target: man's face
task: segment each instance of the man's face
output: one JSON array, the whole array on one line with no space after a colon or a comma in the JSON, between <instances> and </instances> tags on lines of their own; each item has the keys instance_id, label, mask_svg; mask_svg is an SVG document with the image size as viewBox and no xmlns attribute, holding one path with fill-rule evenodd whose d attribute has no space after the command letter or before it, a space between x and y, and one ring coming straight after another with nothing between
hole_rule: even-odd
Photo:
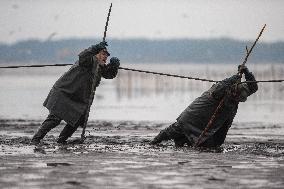
<instances>
[{"instance_id":1,"label":"man's face","mask_svg":"<svg viewBox=\"0 0 284 189\"><path fill-rule=\"evenodd\" d=\"M238 101L241 102L245 102L247 99L248 94L247 91L243 90L239 93L241 94L238 96Z\"/></svg>"},{"instance_id":2,"label":"man's face","mask_svg":"<svg viewBox=\"0 0 284 189\"><path fill-rule=\"evenodd\" d=\"M248 90L249 90L247 86L247 84L239 84L238 87L238 93L239 95L237 97L237 101L241 102L245 102L246 101L249 94L248 95Z\"/></svg>"},{"instance_id":3,"label":"man's face","mask_svg":"<svg viewBox=\"0 0 284 189\"><path fill-rule=\"evenodd\" d=\"M99 64L104 65L102 64L106 64L107 59L109 55L108 54L106 50L105 49L101 50L98 54L95 55L98 60Z\"/></svg>"}]
</instances>

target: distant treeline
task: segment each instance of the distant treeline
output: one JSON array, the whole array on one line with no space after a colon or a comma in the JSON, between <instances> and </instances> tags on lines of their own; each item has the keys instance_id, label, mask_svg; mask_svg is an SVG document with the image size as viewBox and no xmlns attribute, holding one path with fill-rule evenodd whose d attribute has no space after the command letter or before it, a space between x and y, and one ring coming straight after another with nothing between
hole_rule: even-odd
<instances>
[{"instance_id":1,"label":"distant treeline","mask_svg":"<svg viewBox=\"0 0 284 189\"><path fill-rule=\"evenodd\" d=\"M246 54L245 49L246 45L250 47L252 45L252 41L241 41L223 38L221 39L194 39L158 40L136 39L125 39L121 40L117 39L110 39L108 42L111 55L119 57L123 62L132 63L141 63L145 62L149 63L164 62L185 63L189 62L200 63L206 63L210 62L215 63L230 63L241 62ZM0 44L0 63L18 62L55 63L71 63L77 60L79 52L88 47L100 41L99 39L63 39L65 40L47 41L31 40L18 42L11 45L4 44ZM252 54L249 59L249 61L257 63L265 63L269 62L278 63L284 63L284 42L267 43L259 42L256 46Z\"/></svg>"}]
</instances>

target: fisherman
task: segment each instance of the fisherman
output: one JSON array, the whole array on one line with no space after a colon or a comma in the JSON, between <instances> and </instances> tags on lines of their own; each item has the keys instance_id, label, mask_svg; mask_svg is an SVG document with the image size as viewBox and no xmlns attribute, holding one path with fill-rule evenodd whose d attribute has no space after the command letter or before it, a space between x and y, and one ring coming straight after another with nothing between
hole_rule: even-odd
<instances>
[{"instance_id":1,"label":"fisherman","mask_svg":"<svg viewBox=\"0 0 284 189\"><path fill-rule=\"evenodd\" d=\"M112 57L109 64L106 64L107 59L110 55L107 49L107 44L105 41L90 47L91 48L86 49L79 54L79 60L62 76L56 81L43 104L49 111L49 114L31 140L31 144L39 144L40 142L49 131L59 125L63 119L67 124L61 132L57 141L57 143L66 143L66 140L76 131L78 127L83 125L87 121L89 113L89 108L92 104L96 89L99 85L102 77L106 79L112 79L116 77L120 65L120 61L117 57Z\"/></svg>"},{"instance_id":2,"label":"fisherman","mask_svg":"<svg viewBox=\"0 0 284 189\"><path fill-rule=\"evenodd\" d=\"M218 147L223 144L229 129L237 112L239 102L245 102L249 96L257 91L258 87L256 82L240 83L239 82L241 78L241 74L244 73L246 81L256 81L254 76L245 65L241 65L237 68L240 74L238 74L214 84L211 88L196 99L183 111L173 124L161 131L149 144L155 145L168 140L173 139L176 147L182 147L186 144L189 146L194 146L202 132L204 130L222 99L224 98L224 103L220 110L207 133L202 137L199 143L198 147Z\"/></svg>"}]
</instances>

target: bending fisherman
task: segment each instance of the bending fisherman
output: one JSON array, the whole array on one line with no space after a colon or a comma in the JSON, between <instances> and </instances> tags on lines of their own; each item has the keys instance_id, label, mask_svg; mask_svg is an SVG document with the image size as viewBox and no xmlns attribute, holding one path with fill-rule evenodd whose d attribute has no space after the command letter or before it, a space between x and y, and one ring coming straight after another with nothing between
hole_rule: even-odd
<instances>
[{"instance_id":1,"label":"bending fisherman","mask_svg":"<svg viewBox=\"0 0 284 189\"><path fill-rule=\"evenodd\" d=\"M204 136L199 143L199 146L206 147L218 147L223 144L229 129L237 112L239 102L245 102L249 96L259 90L256 82L248 83L235 84L240 80L241 76L237 74L213 85L209 90L205 92L191 103L180 115L176 120L176 122L160 132L151 142L151 144L155 145L167 140L173 139L176 147L181 147L185 144L192 146L196 143L200 135L207 125L208 122L218 106L221 100L224 96L224 103L212 124L212 126ZM239 66L238 68L240 73L244 73L246 81L255 81L254 75L244 66Z\"/></svg>"}]
</instances>

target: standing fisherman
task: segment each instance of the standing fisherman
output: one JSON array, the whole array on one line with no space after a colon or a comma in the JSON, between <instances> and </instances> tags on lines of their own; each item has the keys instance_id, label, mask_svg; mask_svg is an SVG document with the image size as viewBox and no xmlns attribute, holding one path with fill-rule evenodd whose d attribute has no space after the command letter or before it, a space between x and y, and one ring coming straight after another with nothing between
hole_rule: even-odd
<instances>
[{"instance_id":1,"label":"standing fisherman","mask_svg":"<svg viewBox=\"0 0 284 189\"><path fill-rule=\"evenodd\" d=\"M81 143L84 139L85 130L89 114L90 108L93 101L96 89L99 85L102 77L106 79L112 79L116 77L120 65L120 61L117 57L112 57L109 64L106 64L107 59L110 54L107 49L106 35L112 4L111 4L109 9L102 42L82 51L79 55L79 60L62 76L58 79L52 88L43 105L49 110L49 114L46 120L42 124L31 140L31 144L39 144L41 139L52 129L59 125L63 119L67 124L61 132L57 141L59 143L66 143L66 140L76 131L79 126L83 126L83 131L81 135Z\"/></svg>"},{"instance_id":2,"label":"standing fisherman","mask_svg":"<svg viewBox=\"0 0 284 189\"><path fill-rule=\"evenodd\" d=\"M102 77L106 79L113 79L117 74L120 63L119 59L115 57L112 57L109 64L106 64L107 58L110 55L106 48L107 44L106 42L102 42L82 51L79 55L79 60L62 76L54 84L43 105L49 110L49 114L46 120L42 124L31 140L31 144L39 144L41 139L52 129L59 125L63 119L67 124L61 132L57 141L59 143L66 143L67 138L73 134L80 125L83 126L87 120L89 112L89 106L92 104L96 89L99 85Z\"/></svg>"}]
</instances>

